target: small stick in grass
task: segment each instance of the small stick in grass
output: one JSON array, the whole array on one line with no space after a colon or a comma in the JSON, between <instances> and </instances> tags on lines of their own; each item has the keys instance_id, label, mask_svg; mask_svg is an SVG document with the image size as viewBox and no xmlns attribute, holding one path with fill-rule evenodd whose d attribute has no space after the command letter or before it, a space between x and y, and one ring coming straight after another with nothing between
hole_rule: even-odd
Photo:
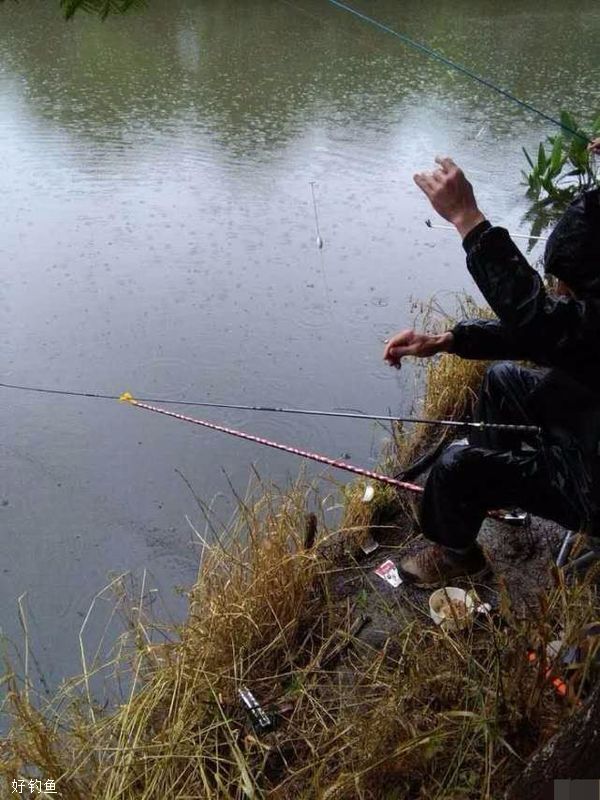
<instances>
[{"instance_id":1,"label":"small stick in grass","mask_svg":"<svg viewBox=\"0 0 600 800\"><path fill-rule=\"evenodd\" d=\"M316 540L317 530L317 517L313 512L306 515L305 533L303 546L305 550L311 550L314 546Z\"/></svg>"}]
</instances>

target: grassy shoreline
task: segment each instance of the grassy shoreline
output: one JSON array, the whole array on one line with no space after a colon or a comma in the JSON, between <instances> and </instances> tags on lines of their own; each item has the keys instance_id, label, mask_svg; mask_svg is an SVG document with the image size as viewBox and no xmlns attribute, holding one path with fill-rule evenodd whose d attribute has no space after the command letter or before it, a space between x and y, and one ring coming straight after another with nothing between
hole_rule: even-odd
<instances>
[{"instance_id":1,"label":"grassy shoreline","mask_svg":"<svg viewBox=\"0 0 600 800\"><path fill-rule=\"evenodd\" d=\"M376 486L373 501L364 504L362 481L338 490L344 512L340 527L329 531L321 502L316 546L306 549L304 539L309 498L314 501L315 487L300 480L284 491L260 484L253 496L239 500L238 518L230 530L205 548L197 582L190 592L190 614L171 642L157 644L142 603L132 610L127 636L110 668L127 672L130 688L126 701L117 707L101 709L91 696L90 673L67 683L50 702L39 697L7 667L5 709L13 723L0 748L0 775L10 797L12 781L29 774L54 778L59 796L68 800L161 800L165 798L419 798L453 800L502 797L536 749L547 741L575 711L588 686L595 646L569 678L567 698L558 697L547 677L546 646L561 637L565 648L581 640L581 631L598 617L597 575L591 573L580 583L567 584L557 571L550 570L530 614L519 613L500 583L502 625L488 619L455 635L434 627L428 618L423 594L393 593L380 586L357 546L368 530L388 545L395 558L414 544L413 508L390 487ZM460 418L468 409L484 365L447 356L428 365L422 411L429 416ZM259 735L252 727L237 692L245 684L278 721L275 731ZM404 462L421 450L431 433L418 425L412 433L397 430L392 464ZM377 638L364 634L364 619L376 620L384 635ZM529 649L541 655L533 666L525 657Z\"/></svg>"}]
</instances>

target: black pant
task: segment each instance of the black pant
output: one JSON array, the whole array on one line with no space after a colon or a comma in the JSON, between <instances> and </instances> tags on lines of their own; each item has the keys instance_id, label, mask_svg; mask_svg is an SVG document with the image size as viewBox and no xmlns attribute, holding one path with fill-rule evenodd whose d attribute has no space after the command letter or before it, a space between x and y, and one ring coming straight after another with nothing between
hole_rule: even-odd
<instances>
[{"instance_id":1,"label":"black pant","mask_svg":"<svg viewBox=\"0 0 600 800\"><path fill-rule=\"evenodd\" d=\"M577 529L582 522L583 512L579 513L573 502L558 490L554 478L557 471L551 461L558 456L541 447L535 438L509 432L483 430L469 436L469 446L452 445L445 450L433 466L426 483L421 508L421 527L426 538L448 547L461 549L470 547L475 541L487 511L491 509L518 507L533 514L555 521L567 528ZM510 362L499 362L487 369L480 392L477 413L477 421L537 425L530 399L532 392L544 375L544 371L524 368ZM534 449L521 449L523 443L529 444Z\"/></svg>"}]
</instances>

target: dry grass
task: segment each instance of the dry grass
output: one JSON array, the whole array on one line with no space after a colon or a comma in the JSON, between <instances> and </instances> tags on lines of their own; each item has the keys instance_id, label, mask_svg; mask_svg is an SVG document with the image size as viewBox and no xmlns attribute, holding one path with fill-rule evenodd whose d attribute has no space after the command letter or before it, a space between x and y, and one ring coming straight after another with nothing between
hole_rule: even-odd
<instances>
[{"instance_id":1,"label":"dry grass","mask_svg":"<svg viewBox=\"0 0 600 800\"><path fill-rule=\"evenodd\" d=\"M49 703L8 669L5 680L11 725L0 751L0 770L8 798L12 779L37 774L56 779L60 797L69 800L168 800L251 798L338 800L397 798L436 800L498 800L534 748L549 738L573 711L593 674L598 641L592 639L569 679L569 698L559 699L548 681L544 654L549 641L562 637L565 648L581 639L583 628L598 618L597 574L590 572L584 581L567 586L559 572L533 619L515 619L505 599L502 624L489 619L461 633L446 633L430 625L420 608L379 651L353 635L356 606L336 596L333 580L340 566L322 546L306 552L302 546L307 505L315 505L316 490L301 481L286 491L260 485L253 498L240 499L238 517L228 531L212 530L212 545L205 544L198 581L190 595L190 612L175 641L157 644L141 594L128 620L128 636L120 642L109 670L119 669L129 683L123 703L104 710L93 700L93 674L102 672L92 658L84 676L65 685ZM329 531L320 513L320 543L360 538L370 526L393 525L400 509L397 493L379 485L370 504L363 503L364 482L341 489L337 499L346 508L339 530ZM424 413L434 416L463 416L482 367L445 358L429 368ZM237 693L246 684L264 706L277 713L278 729L261 736L252 730ZM531 647L542 656L533 667L525 657Z\"/></svg>"},{"instance_id":2,"label":"dry grass","mask_svg":"<svg viewBox=\"0 0 600 800\"><path fill-rule=\"evenodd\" d=\"M343 498L344 512L341 526L338 532L344 536L345 542L356 547L362 544L373 528L377 528L380 532L386 527L393 531L397 529L397 522L399 515L403 513L403 504L402 499L395 488L387 484L370 481L359 480L345 486L343 490ZM371 502L363 502L366 487L371 487L374 493Z\"/></svg>"},{"instance_id":3,"label":"dry grass","mask_svg":"<svg viewBox=\"0 0 600 800\"><path fill-rule=\"evenodd\" d=\"M303 527L303 490L296 486L296 495L270 499L268 512L262 503L244 506L235 535L246 534L246 543L210 547L191 599L192 610L177 643L153 647L142 614L133 632L130 666L131 689L128 701L114 711L91 710L81 683L68 686L51 709L36 710L12 676L9 682L13 728L3 745L0 769L7 782L34 769L57 778L62 797L71 800L158 800L162 798L385 798L497 798L534 747L552 734L571 711L596 654L596 641L571 681L572 702L558 700L545 676L543 664L531 668L524 655L530 646L540 651L561 632L566 643L578 641L583 626L596 620L598 605L594 576L570 588L557 578L557 586L543 601L543 614L535 621L517 621L506 611L506 628L488 622L459 634L447 634L416 619L391 638L384 651L376 651L350 635L351 615L345 602L336 602L327 588L333 564L317 553L301 551L298 533ZM252 731L236 691L246 683L265 706L281 710L277 731L260 736ZM329 658L341 641L349 646L339 661Z\"/></svg>"}]
</instances>

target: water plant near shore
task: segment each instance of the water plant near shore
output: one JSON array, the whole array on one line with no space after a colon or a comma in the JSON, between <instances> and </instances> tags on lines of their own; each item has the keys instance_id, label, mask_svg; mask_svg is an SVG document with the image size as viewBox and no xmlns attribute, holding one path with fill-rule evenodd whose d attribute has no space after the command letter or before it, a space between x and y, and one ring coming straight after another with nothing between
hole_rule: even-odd
<instances>
[{"instance_id":1,"label":"water plant near shore","mask_svg":"<svg viewBox=\"0 0 600 800\"><path fill-rule=\"evenodd\" d=\"M564 129L561 133L551 136L539 144L537 156L533 158L524 147L523 151L530 170L522 173L529 197L541 206L552 205L554 213L558 213L579 193L596 185L598 181L597 169L594 155L588 150L588 144L591 139L600 135L600 115L592 122L591 132L586 132L569 112L562 110L560 119Z\"/></svg>"}]
</instances>

